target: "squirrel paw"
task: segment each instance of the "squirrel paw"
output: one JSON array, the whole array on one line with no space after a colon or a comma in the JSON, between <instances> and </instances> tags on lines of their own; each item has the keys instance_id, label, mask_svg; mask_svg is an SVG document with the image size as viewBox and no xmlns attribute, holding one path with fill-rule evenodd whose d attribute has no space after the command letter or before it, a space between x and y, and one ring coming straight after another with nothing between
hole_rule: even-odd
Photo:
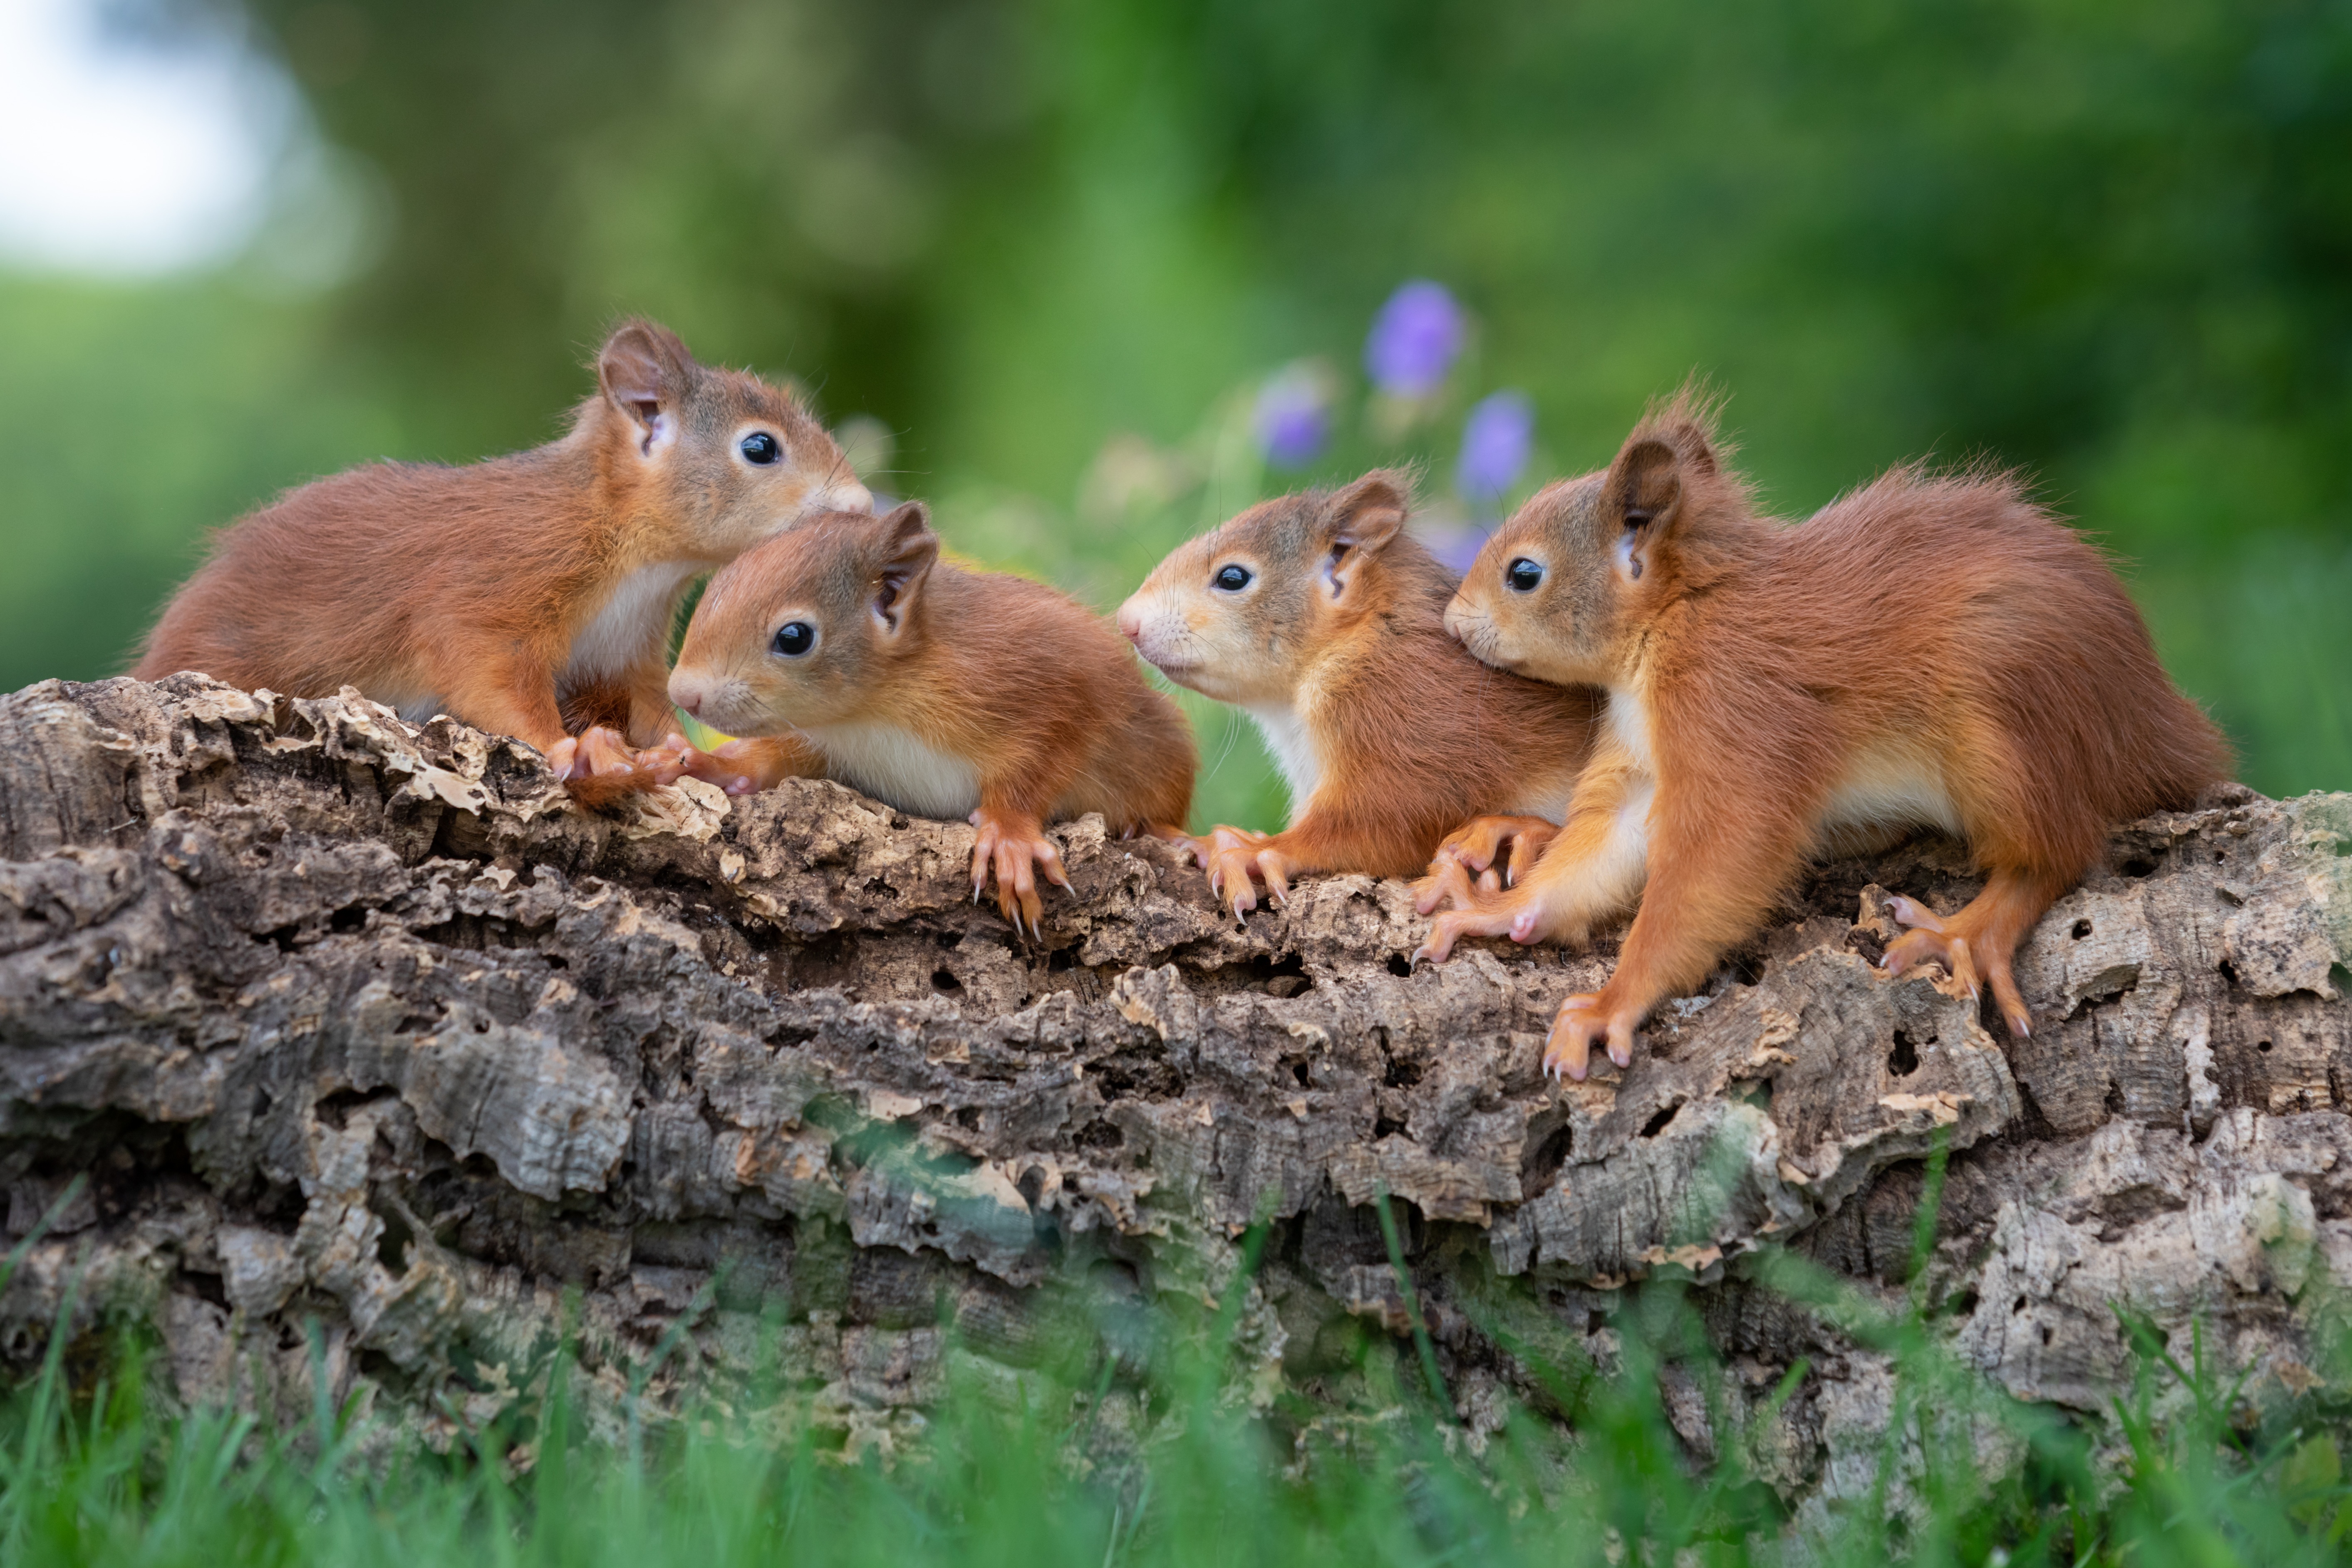
<instances>
[{"instance_id":1,"label":"squirrel paw","mask_svg":"<svg viewBox=\"0 0 2352 1568\"><path fill-rule=\"evenodd\" d=\"M667 784L682 776L692 776L716 785L731 796L748 795L766 786L751 748L746 741L732 741L709 752L695 747L681 736L665 738L661 760L653 764L658 782Z\"/></svg>"},{"instance_id":2,"label":"squirrel paw","mask_svg":"<svg viewBox=\"0 0 2352 1568\"><path fill-rule=\"evenodd\" d=\"M593 725L577 737L566 737L547 752L549 763L576 801L584 805L600 806L666 782L657 772L658 752L637 752L617 730Z\"/></svg>"},{"instance_id":3,"label":"squirrel paw","mask_svg":"<svg viewBox=\"0 0 2352 1568\"><path fill-rule=\"evenodd\" d=\"M1560 830L1558 825L1536 816L1498 815L1475 817L1451 834L1439 846L1431 868L1434 875L1440 862L1454 861L1471 873L1485 873L1496 868L1501 857L1499 885L1513 888Z\"/></svg>"},{"instance_id":4,"label":"squirrel paw","mask_svg":"<svg viewBox=\"0 0 2352 1568\"><path fill-rule=\"evenodd\" d=\"M1041 868L1046 880L1066 889L1071 889L1057 847L1044 836L1042 825L1034 816L992 814L984 808L974 812L969 819L977 830L971 862L973 902L978 902L993 868L999 909L1016 930L1042 939L1042 905L1036 888L1036 872Z\"/></svg>"},{"instance_id":5,"label":"squirrel paw","mask_svg":"<svg viewBox=\"0 0 2352 1568\"><path fill-rule=\"evenodd\" d=\"M1603 1042L1608 1058L1622 1070L1630 1066L1633 1039L1643 1012L1617 1003L1606 992L1572 994L1562 1003L1548 1037L1542 1067L1548 1076L1582 1081L1588 1075L1591 1046L1597 1038Z\"/></svg>"},{"instance_id":6,"label":"squirrel paw","mask_svg":"<svg viewBox=\"0 0 2352 1568\"><path fill-rule=\"evenodd\" d=\"M1457 864L1448 872L1433 871L1424 884L1444 875L1458 879L1464 900L1454 908L1437 915L1423 945L1412 954L1412 963L1444 963L1449 958L1454 942L1463 937L1512 935L1515 940L1532 941L1534 936L1519 937L1520 927L1531 927L1536 914L1529 901L1518 894L1481 893L1467 881L1467 876Z\"/></svg>"},{"instance_id":7,"label":"squirrel paw","mask_svg":"<svg viewBox=\"0 0 2352 1568\"><path fill-rule=\"evenodd\" d=\"M1280 852L1268 847L1270 836L1219 826L1204 839L1192 839L1189 847L1193 857L1207 868L1211 892L1240 922L1246 912L1256 908L1255 881L1263 880L1273 905L1286 907L1290 890L1289 862Z\"/></svg>"},{"instance_id":8,"label":"squirrel paw","mask_svg":"<svg viewBox=\"0 0 2352 1568\"><path fill-rule=\"evenodd\" d=\"M1888 916L1907 929L1905 934L1889 943L1880 963L1883 970L1898 976L1928 959L1940 962L1973 1003L1980 998L1983 983L1989 982L1998 1006L2012 1036L2022 1039L2032 1036L2032 1017L2017 987L2006 954L1986 953L1987 962L1980 966L1970 942L1976 933L1970 930L1967 910L1948 921L1915 900L1898 895L1888 899L1885 907Z\"/></svg>"},{"instance_id":9,"label":"squirrel paw","mask_svg":"<svg viewBox=\"0 0 2352 1568\"><path fill-rule=\"evenodd\" d=\"M1427 916L1443 905L1453 910L1474 910L1492 901L1504 891L1500 875L1490 864L1482 868L1468 867L1464 861L1446 856L1442 848L1426 874L1411 884L1416 912Z\"/></svg>"}]
</instances>

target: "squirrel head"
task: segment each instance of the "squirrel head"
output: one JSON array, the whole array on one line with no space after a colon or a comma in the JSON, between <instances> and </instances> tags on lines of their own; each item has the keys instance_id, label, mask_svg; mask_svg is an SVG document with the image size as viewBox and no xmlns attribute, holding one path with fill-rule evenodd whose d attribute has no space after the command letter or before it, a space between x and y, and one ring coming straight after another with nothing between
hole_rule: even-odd
<instances>
[{"instance_id":1,"label":"squirrel head","mask_svg":"<svg viewBox=\"0 0 2352 1568\"><path fill-rule=\"evenodd\" d=\"M1411 479L1399 470L1371 472L1336 492L1303 491L1259 504L1173 551L1122 605L1117 621L1142 656L1172 680L1219 700L1243 705L1287 704L1315 661L1350 628L1389 604L1388 559L1399 550L1426 553L1402 532L1411 504Z\"/></svg>"},{"instance_id":2,"label":"squirrel head","mask_svg":"<svg viewBox=\"0 0 2352 1568\"><path fill-rule=\"evenodd\" d=\"M718 563L820 510L872 510L872 499L831 437L793 394L746 373L699 364L676 335L654 322L635 319L615 329L599 352L596 363L600 395L588 401L583 416L593 422L605 479L626 495L630 510L662 517L677 531L678 545Z\"/></svg>"},{"instance_id":3,"label":"squirrel head","mask_svg":"<svg viewBox=\"0 0 2352 1568\"><path fill-rule=\"evenodd\" d=\"M1486 542L1445 612L1445 626L1475 657L1499 668L1559 684L1621 684L1631 677L1642 630L1687 586L1692 558L1723 520L1747 517L1744 486L1723 464L1708 404L1686 392L1643 419L1606 471L1554 482L1537 493Z\"/></svg>"},{"instance_id":4,"label":"squirrel head","mask_svg":"<svg viewBox=\"0 0 2352 1568\"><path fill-rule=\"evenodd\" d=\"M745 552L713 577L689 625L668 689L672 701L704 722L729 735L768 734L851 721L873 715L878 687L924 644L925 586L940 546L920 502L907 502L882 518L845 510L824 513Z\"/></svg>"}]
</instances>

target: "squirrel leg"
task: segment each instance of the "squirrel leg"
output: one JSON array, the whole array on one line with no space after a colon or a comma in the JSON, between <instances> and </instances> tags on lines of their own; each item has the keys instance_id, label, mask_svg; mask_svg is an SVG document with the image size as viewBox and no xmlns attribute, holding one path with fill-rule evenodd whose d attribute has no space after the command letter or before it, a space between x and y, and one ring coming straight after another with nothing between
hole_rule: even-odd
<instances>
[{"instance_id":1,"label":"squirrel leg","mask_svg":"<svg viewBox=\"0 0 2352 1568\"><path fill-rule=\"evenodd\" d=\"M2015 947L2033 924L2076 879L2006 867L1995 869L1983 891L1958 913L1948 918L1937 917L1910 899L1898 897L1888 900L1888 914L1909 930L1887 948L1881 966L1898 975L1928 958L1940 959L1974 998L1979 993L1979 977L1989 985L2011 1035L2021 1039L2032 1036L2032 1018L2016 984L2011 966Z\"/></svg>"},{"instance_id":2,"label":"squirrel leg","mask_svg":"<svg viewBox=\"0 0 2352 1568\"><path fill-rule=\"evenodd\" d=\"M996 878L998 907L1017 931L1025 929L1033 935L1042 936L1042 905L1036 890L1036 870L1042 868L1045 879L1068 890L1070 887L1057 847L1044 835L1043 825L1037 814L1019 808L984 804L969 818L977 830L971 863L973 899L977 903L992 868Z\"/></svg>"}]
</instances>

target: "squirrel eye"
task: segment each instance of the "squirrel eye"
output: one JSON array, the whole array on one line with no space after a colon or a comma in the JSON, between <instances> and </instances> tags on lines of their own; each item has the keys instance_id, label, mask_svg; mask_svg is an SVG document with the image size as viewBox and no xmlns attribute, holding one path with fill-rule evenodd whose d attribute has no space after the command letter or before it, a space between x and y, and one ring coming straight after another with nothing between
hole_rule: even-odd
<instances>
[{"instance_id":1,"label":"squirrel eye","mask_svg":"<svg viewBox=\"0 0 2352 1568\"><path fill-rule=\"evenodd\" d=\"M764 466L775 463L782 456L781 445L772 434L762 431L746 436L741 442L740 449L746 459L755 465Z\"/></svg>"},{"instance_id":2,"label":"squirrel eye","mask_svg":"<svg viewBox=\"0 0 2352 1568\"><path fill-rule=\"evenodd\" d=\"M1513 590L1522 593L1531 592L1541 583L1544 568L1531 560L1522 557L1512 561L1506 571L1507 582Z\"/></svg>"},{"instance_id":3,"label":"squirrel eye","mask_svg":"<svg viewBox=\"0 0 2352 1568\"><path fill-rule=\"evenodd\" d=\"M794 621L783 625L776 632L772 642L772 650L782 657L794 658L805 655L814 647L817 637L814 628L805 622Z\"/></svg>"},{"instance_id":4,"label":"squirrel eye","mask_svg":"<svg viewBox=\"0 0 2352 1568\"><path fill-rule=\"evenodd\" d=\"M1213 579L1214 586L1228 592L1236 592L1247 586L1252 580L1252 574L1247 569L1237 564L1229 564L1218 570Z\"/></svg>"}]
</instances>

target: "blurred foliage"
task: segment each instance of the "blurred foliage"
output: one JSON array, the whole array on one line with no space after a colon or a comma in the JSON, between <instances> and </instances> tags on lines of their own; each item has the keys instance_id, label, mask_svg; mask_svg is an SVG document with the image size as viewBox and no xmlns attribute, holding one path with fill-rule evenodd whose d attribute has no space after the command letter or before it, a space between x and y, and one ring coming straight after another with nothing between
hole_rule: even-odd
<instances>
[{"instance_id":1,"label":"blurred foliage","mask_svg":"<svg viewBox=\"0 0 2352 1568\"><path fill-rule=\"evenodd\" d=\"M1112 605L1171 544L1267 489L1402 458L1446 488L1460 416L1482 393L1522 388L1535 405L1539 477L1603 462L1645 400L1700 370L1733 395L1728 417L1770 502L1800 514L1902 458L1989 456L2035 472L2051 500L2127 558L2173 670L2239 740L2248 781L2276 793L2352 782L2352 23L2345 0L2017 0L1868 8L1819 0L1626 5L889 0L861 6L692 0L677 5L252 0L330 139L369 172L382 237L371 267L325 296L287 299L257 267L163 289L0 280L0 491L22 568L0 582L0 685L110 669L210 527L284 485L380 454L460 460L541 440L588 384L579 363L614 315L640 310L670 321L704 356L793 373L834 418L870 416L897 437L885 488L934 496L950 543ZM1255 387L1286 363L1312 359L1352 405L1363 327L1402 279L1444 281L1475 316L1473 345L1423 422L1349 420L1308 475L1265 473L1248 435ZM1261 822L1280 809L1255 741L1196 703L1211 759L1203 813Z\"/></svg>"}]
</instances>

